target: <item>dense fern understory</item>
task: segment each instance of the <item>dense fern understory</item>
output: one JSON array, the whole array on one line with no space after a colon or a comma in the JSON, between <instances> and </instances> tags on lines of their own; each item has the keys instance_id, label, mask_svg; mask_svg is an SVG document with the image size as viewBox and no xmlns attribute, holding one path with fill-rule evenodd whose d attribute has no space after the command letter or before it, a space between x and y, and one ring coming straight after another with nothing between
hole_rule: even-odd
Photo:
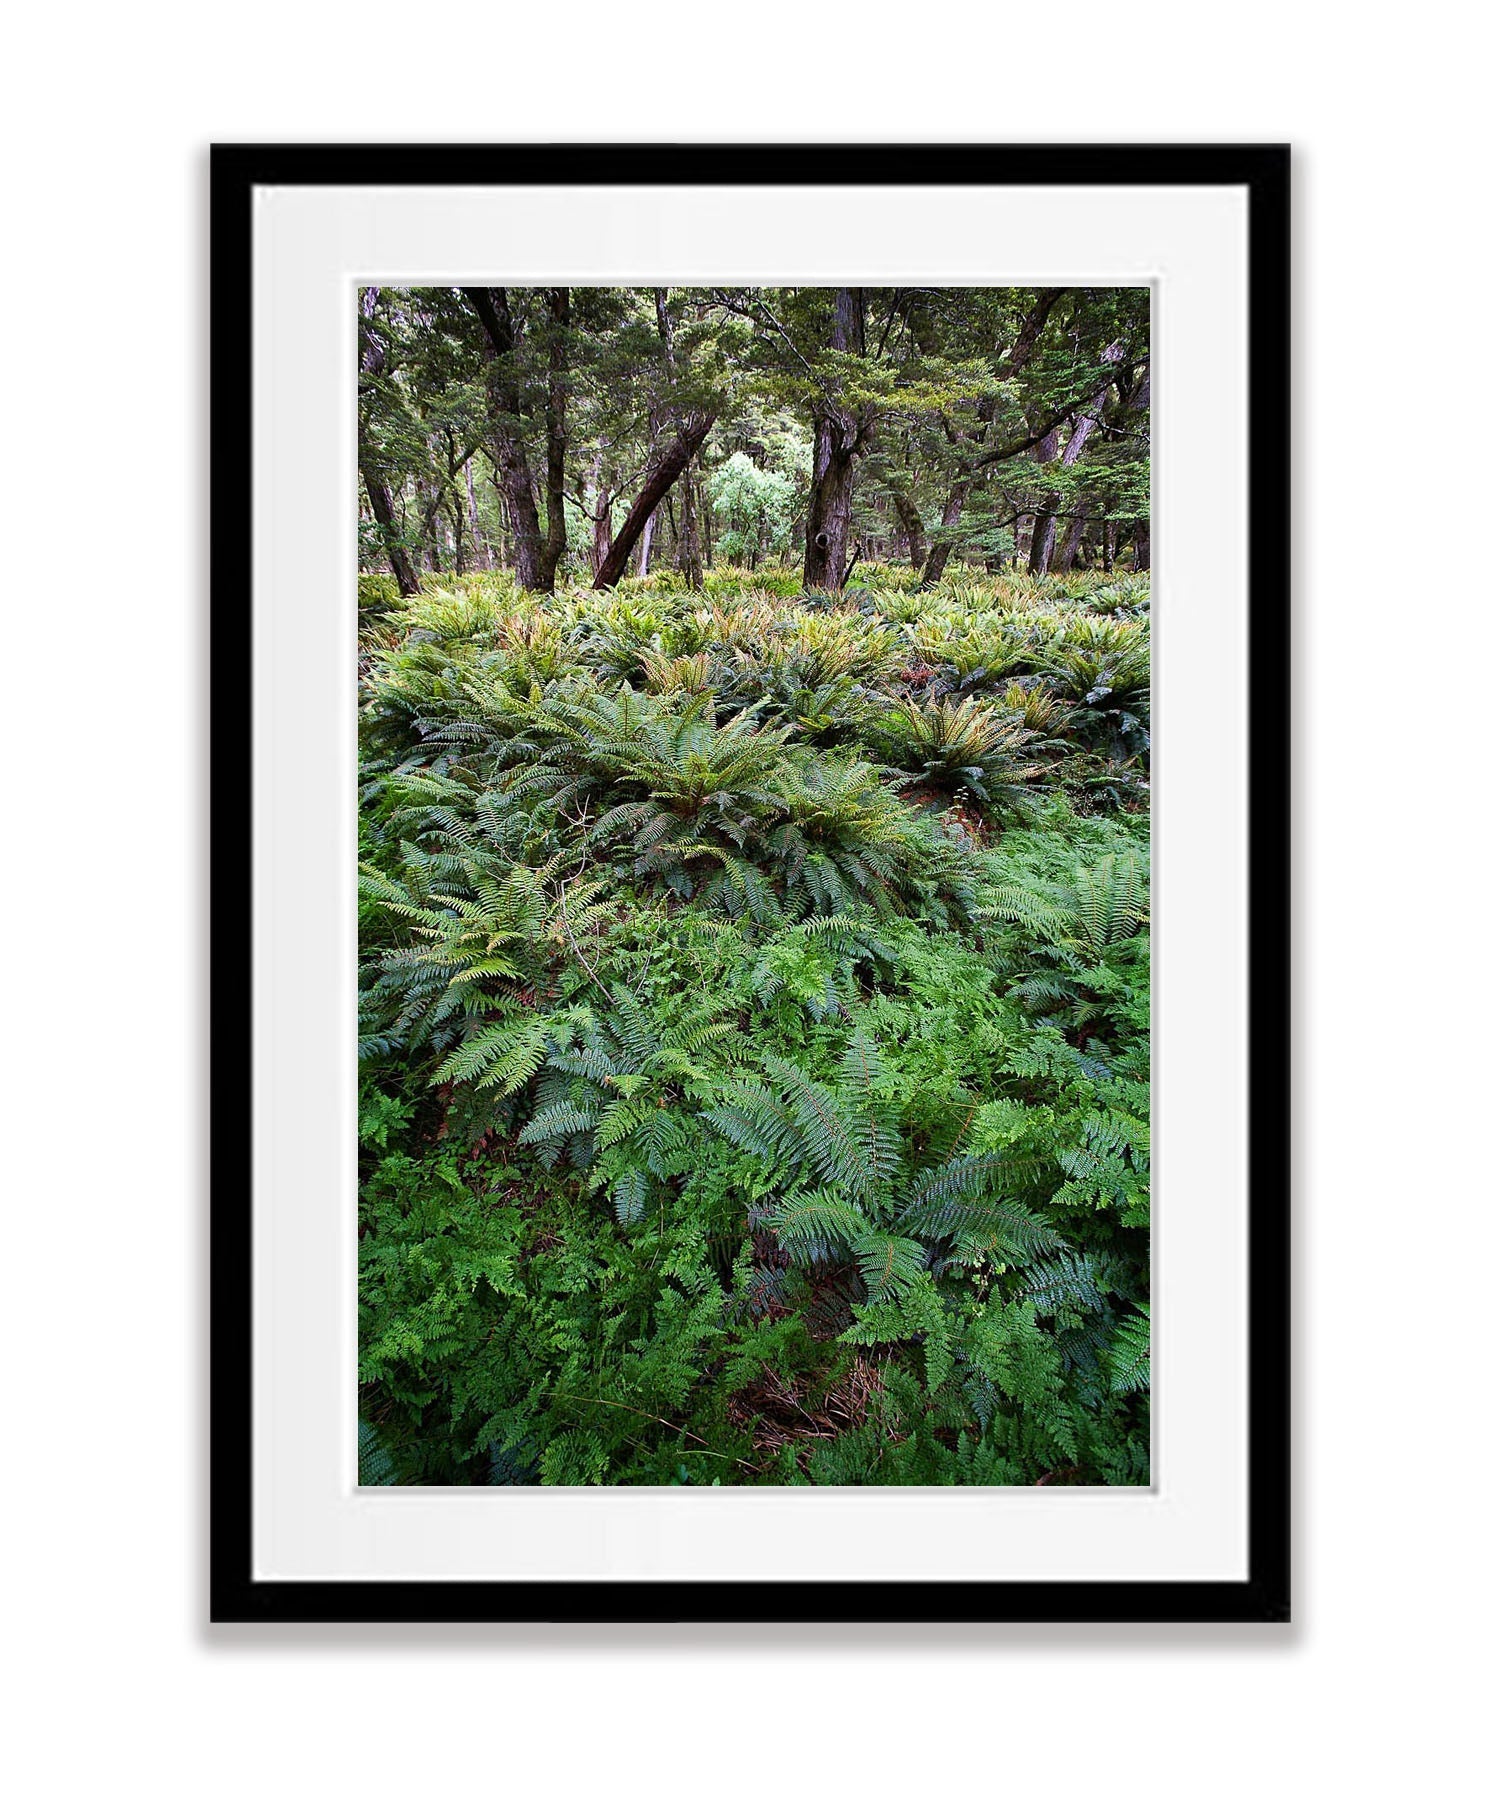
<instances>
[{"instance_id":1,"label":"dense fern understory","mask_svg":"<svg viewBox=\"0 0 1500 1800\"><path fill-rule=\"evenodd\" d=\"M876 569L841 596L802 593L794 576L714 570L700 593L655 576L602 593L519 594L502 576L468 576L402 604L382 577L361 578L361 1476L366 1482L440 1484L1139 1484L1149 1480L1148 953L1149 588L1145 576L961 576L922 593L906 571Z\"/></svg>"}]
</instances>

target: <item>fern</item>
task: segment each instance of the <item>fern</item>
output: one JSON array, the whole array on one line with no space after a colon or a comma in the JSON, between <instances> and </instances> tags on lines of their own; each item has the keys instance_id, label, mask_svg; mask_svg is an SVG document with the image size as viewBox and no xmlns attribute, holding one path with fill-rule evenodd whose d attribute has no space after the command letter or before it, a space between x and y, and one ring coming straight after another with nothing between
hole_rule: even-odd
<instances>
[{"instance_id":1,"label":"fern","mask_svg":"<svg viewBox=\"0 0 1500 1800\"><path fill-rule=\"evenodd\" d=\"M961 701L943 700L923 706L907 698L883 718L878 730L892 761L925 783L966 790L994 809L1021 819L1031 816L1038 802L1033 787L1045 770L1028 752L1034 735L1014 712L980 702L971 694Z\"/></svg>"},{"instance_id":2,"label":"fern","mask_svg":"<svg viewBox=\"0 0 1500 1800\"><path fill-rule=\"evenodd\" d=\"M1149 1303L1138 1304L1134 1313L1119 1324L1111 1341L1109 1357L1111 1390L1117 1394L1137 1393L1150 1387L1150 1312Z\"/></svg>"},{"instance_id":3,"label":"fern","mask_svg":"<svg viewBox=\"0 0 1500 1800\"><path fill-rule=\"evenodd\" d=\"M1149 580L984 575L954 562L952 579L918 592L914 572L871 566L862 592L804 595L794 572L713 570L695 594L663 570L610 591L525 596L502 574L428 577L415 602L370 586L361 629L360 1346L362 1479L384 1484L1137 1483L1149 1480L1149 909L1144 817L1149 719Z\"/></svg>"},{"instance_id":4,"label":"fern","mask_svg":"<svg viewBox=\"0 0 1500 1800\"><path fill-rule=\"evenodd\" d=\"M361 1418L358 1424L358 1485L363 1486L386 1486L398 1484L398 1478L392 1456L373 1425Z\"/></svg>"}]
</instances>

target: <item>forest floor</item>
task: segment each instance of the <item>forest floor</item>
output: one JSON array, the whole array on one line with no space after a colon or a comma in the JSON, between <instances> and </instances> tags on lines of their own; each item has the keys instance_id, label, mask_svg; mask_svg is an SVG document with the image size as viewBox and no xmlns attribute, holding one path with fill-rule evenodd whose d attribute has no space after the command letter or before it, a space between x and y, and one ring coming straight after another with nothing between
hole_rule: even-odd
<instances>
[{"instance_id":1,"label":"forest floor","mask_svg":"<svg viewBox=\"0 0 1500 1800\"><path fill-rule=\"evenodd\" d=\"M1149 1480L1149 578L953 575L927 592L906 569L874 568L843 594L804 593L790 572L711 570L701 591L659 574L603 592L522 593L505 576L434 577L406 603L382 577L361 578L361 1345L363 1481L425 1483L1139 1483Z\"/></svg>"}]
</instances>

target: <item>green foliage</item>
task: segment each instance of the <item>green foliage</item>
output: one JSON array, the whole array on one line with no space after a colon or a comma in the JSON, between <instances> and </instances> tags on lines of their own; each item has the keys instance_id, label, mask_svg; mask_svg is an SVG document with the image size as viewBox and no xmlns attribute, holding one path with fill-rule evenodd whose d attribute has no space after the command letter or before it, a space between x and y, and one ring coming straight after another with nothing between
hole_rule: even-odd
<instances>
[{"instance_id":1,"label":"green foliage","mask_svg":"<svg viewBox=\"0 0 1500 1800\"><path fill-rule=\"evenodd\" d=\"M1144 790L1123 790L1124 810L1093 812L1089 786L1116 753L1080 715L1109 710L1054 672L1069 657L1134 657L1149 628L1136 591L1115 583L1108 611L1089 603L1099 580L966 582L920 594L904 571L874 571L865 593L813 608L762 570L692 592L648 577L614 593L519 597L504 577L476 577L368 620L362 644L360 1232L361 1480L377 1484L1133 1484L1149 1480L1149 960Z\"/></svg>"},{"instance_id":2,"label":"green foliage","mask_svg":"<svg viewBox=\"0 0 1500 1800\"><path fill-rule=\"evenodd\" d=\"M365 618L383 614L393 609L399 603L399 589L393 576L382 574L361 573L358 577L358 604L361 617Z\"/></svg>"},{"instance_id":3,"label":"green foliage","mask_svg":"<svg viewBox=\"0 0 1500 1800\"><path fill-rule=\"evenodd\" d=\"M736 450L714 473L708 488L721 525L720 548L726 559L755 567L768 552L789 552L792 546L792 528L803 484L797 477L801 470L759 466L742 450Z\"/></svg>"},{"instance_id":4,"label":"green foliage","mask_svg":"<svg viewBox=\"0 0 1500 1800\"><path fill-rule=\"evenodd\" d=\"M906 698L880 722L893 764L915 771L921 781L950 788L962 788L997 811L1025 819L1035 808L1036 798L1030 786L1043 774L1042 766L1027 759L1027 747L1034 735L1015 712L980 703L972 694L961 701L943 700L922 705Z\"/></svg>"}]
</instances>

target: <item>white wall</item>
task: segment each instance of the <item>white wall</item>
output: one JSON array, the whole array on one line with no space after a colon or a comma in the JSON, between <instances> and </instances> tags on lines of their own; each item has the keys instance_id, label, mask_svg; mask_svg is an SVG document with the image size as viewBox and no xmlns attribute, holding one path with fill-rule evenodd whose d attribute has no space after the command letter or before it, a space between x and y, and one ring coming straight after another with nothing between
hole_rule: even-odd
<instances>
[{"instance_id":1,"label":"white wall","mask_svg":"<svg viewBox=\"0 0 1500 1800\"><path fill-rule=\"evenodd\" d=\"M22 1682L10 1742L37 1760L19 1792L63 1795L127 1781L166 1796L503 1787L571 1793L639 1764L663 1789L772 1793L858 1780L886 1792L963 1780L1035 1796L1076 1789L1158 1796L1446 1791L1476 1759L1492 1579L1493 1355L1481 1288L1494 1281L1493 1073L1475 1038L1494 1031L1492 817L1458 782L1493 757L1495 540L1428 545L1432 509L1479 524L1493 505L1494 195L1478 183L1489 62L1456 0L1381 17L1320 3L992 8L863 6L837 32L805 5L527 8L285 5L214 10L148 3L26 12L8 90L4 452L9 1046L5 1374L12 1523L4 1611ZM208 140L559 138L1290 139L1297 146L1299 595L1303 1040L1299 1227L1298 1614L1291 1631L974 1629L965 1632L220 1630L202 1625L200 966L205 151ZM1355 531L1386 550L1353 560Z\"/></svg>"}]
</instances>

